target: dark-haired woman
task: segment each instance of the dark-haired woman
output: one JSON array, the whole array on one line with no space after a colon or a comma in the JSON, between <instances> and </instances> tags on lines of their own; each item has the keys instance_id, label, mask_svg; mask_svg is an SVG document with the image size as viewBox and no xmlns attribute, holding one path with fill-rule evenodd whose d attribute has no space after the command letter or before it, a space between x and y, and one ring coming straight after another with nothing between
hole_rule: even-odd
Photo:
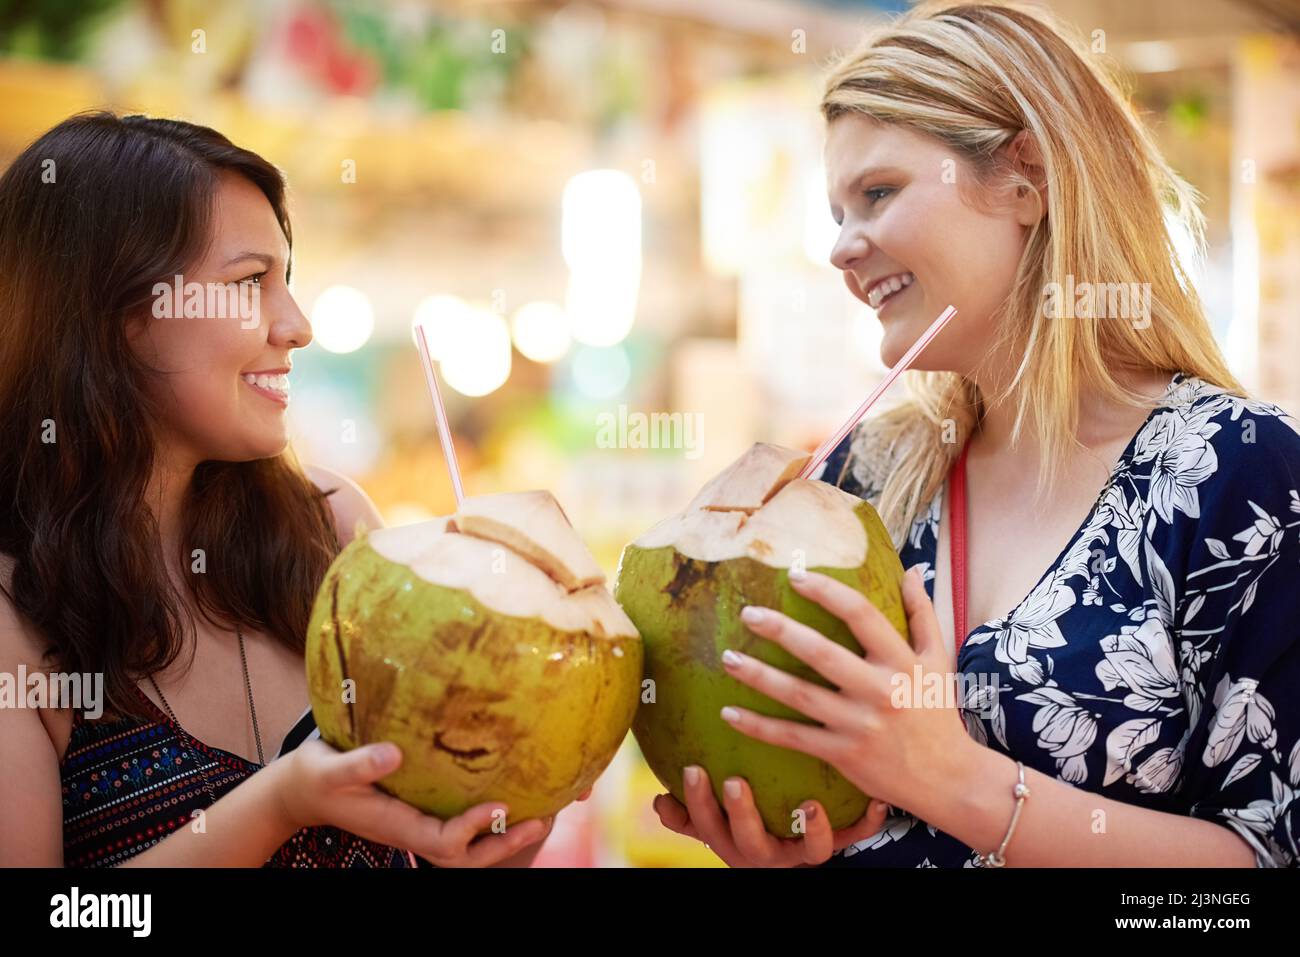
<instances>
[{"instance_id":1,"label":"dark-haired woman","mask_svg":"<svg viewBox=\"0 0 1300 957\"><path fill-rule=\"evenodd\" d=\"M395 744L375 744L343 754L302 733L309 719L303 649L311 601L323 574L358 522L378 526L377 512L357 487L321 469L305 474L286 447L287 372L312 331L288 290L292 247L282 179L275 167L212 130L182 122L100 113L71 117L42 136L15 160L0 181L0 671L26 675L29 686L55 675L102 675L102 707L45 698L45 706L0 708L0 865L89 866L413 866L417 857L444 867L530 862L552 822L532 820L495 834L501 804L483 804L445 822L424 815L374 787L402 761ZM195 306L194 289L233 293Z\"/></svg>"}]
</instances>

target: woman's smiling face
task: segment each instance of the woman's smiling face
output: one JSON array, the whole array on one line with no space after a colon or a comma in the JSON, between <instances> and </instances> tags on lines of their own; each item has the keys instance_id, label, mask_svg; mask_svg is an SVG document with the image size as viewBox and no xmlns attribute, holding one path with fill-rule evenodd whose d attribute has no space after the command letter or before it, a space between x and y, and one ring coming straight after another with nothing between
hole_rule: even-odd
<instances>
[{"instance_id":1,"label":"woman's smiling face","mask_svg":"<svg viewBox=\"0 0 1300 957\"><path fill-rule=\"evenodd\" d=\"M289 246L270 203L258 187L239 174L222 173L212 199L211 240L199 260L185 271L181 282L199 284L205 292L216 284L237 292L241 303L252 310L203 311L203 317L185 317L184 300L164 297L174 319L147 315L132 329L132 343L141 359L160 373L149 387L163 415L161 440L195 463L207 460L244 461L276 455L287 446L287 379L293 350L307 345L312 339L311 327L287 288Z\"/></svg>"},{"instance_id":2,"label":"woman's smiling face","mask_svg":"<svg viewBox=\"0 0 1300 957\"><path fill-rule=\"evenodd\" d=\"M881 360L892 367L950 303L959 313L917 359L912 368L969 373L993 341L996 313L1010 291L1026 241L1026 228L1036 217L1034 205L1010 191L1008 201L979 210L967 202L978 189L973 172L939 141L897 125L883 124L861 113L846 113L829 122L825 154L831 211L842 230L830 257L852 294L876 310L883 327ZM962 177L970 178L965 190L957 187Z\"/></svg>"}]
</instances>

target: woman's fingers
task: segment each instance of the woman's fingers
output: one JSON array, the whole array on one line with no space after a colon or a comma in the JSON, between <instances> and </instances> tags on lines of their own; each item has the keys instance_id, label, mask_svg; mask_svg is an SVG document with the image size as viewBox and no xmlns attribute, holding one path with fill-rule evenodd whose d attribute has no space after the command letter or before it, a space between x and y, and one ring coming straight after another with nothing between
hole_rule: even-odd
<instances>
[{"instance_id":1,"label":"woman's fingers","mask_svg":"<svg viewBox=\"0 0 1300 957\"><path fill-rule=\"evenodd\" d=\"M686 799L686 808L698 837L728 864L738 861L740 857L731 838L728 823L715 797L707 774L703 768L698 766L688 766L683 771L684 794Z\"/></svg>"},{"instance_id":2,"label":"woman's fingers","mask_svg":"<svg viewBox=\"0 0 1300 957\"><path fill-rule=\"evenodd\" d=\"M849 586L830 577L816 572L805 572L802 576L789 578L791 585L799 594L820 605L845 623L861 645L869 660L890 670L904 669L909 663L909 657L913 652L895 627L869 599Z\"/></svg>"},{"instance_id":3,"label":"woman's fingers","mask_svg":"<svg viewBox=\"0 0 1300 957\"><path fill-rule=\"evenodd\" d=\"M675 832L705 842L730 866L819 865L829 858L838 845L823 807L816 801L804 802L801 828L795 828L792 817L791 838L781 839L767 831L756 806L752 790L743 778L730 778L724 783L723 796L725 815L715 800L706 774L701 767L695 786L688 786L688 806L684 807L669 794L661 794L654 799L653 806L664 826ZM691 804L699 808L701 817L710 822L702 827L697 827ZM694 794L696 788L707 793ZM725 830L719 839L719 829Z\"/></svg>"},{"instance_id":4,"label":"woman's fingers","mask_svg":"<svg viewBox=\"0 0 1300 957\"><path fill-rule=\"evenodd\" d=\"M852 692L857 691L870 672L862 656L826 637L815 629L773 609L748 605L742 612L742 620L752 632L777 644L837 687Z\"/></svg>"},{"instance_id":5,"label":"woman's fingers","mask_svg":"<svg viewBox=\"0 0 1300 957\"><path fill-rule=\"evenodd\" d=\"M828 816L822 806L817 801L809 801L802 804L804 833L803 838L799 845L802 861L806 865L816 866L828 860L835 849L833 832L830 826Z\"/></svg>"},{"instance_id":6,"label":"woman's fingers","mask_svg":"<svg viewBox=\"0 0 1300 957\"><path fill-rule=\"evenodd\" d=\"M833 832L833 850L842 850L877 833L884 827L889 811L889 804L872 798L863 817L849 827Z\"/></svg>"},{"instance_id":7,"label":"woman's fingers","mask_svg":"<svg viewBox=\"0 0 1300 957\"><path fill-rule=\"evenodd\" d=\"M738 850L748 861L763 865L791 866L796 864L819 865L830 857L834 849L832 832L824 810L817 801L805 802L800 808L799 828L795 828L796 819L792 816L790 824L790 837L778 838L768 831L756 807L752 790L743 778L732 777L724 783L724 804L731 829L732 838Z\"/></svg>"},{"instance_id":8,"label":"woman's fingers","mask_svg":"<svg viewBox=\"0 0 1300 957\"><path fill-rule=\"evenodd\" d=\"M728 648L722 655L723 666L730 676L772 699L788 706L803 715L826 725L843 725L848 714L844 699L837 693L762 662L758 659ZM865 668L865 662L814 632L817 640L832 644L838 650L853 657L857 667ZM830 677L835 684L841 684L834 677ZM757 632L767 637L767 632ZM769 611L769 616L777 615Z\"/></svg>"},{"instance_id":9,"label":"woman's fingers","mask_svg":"<svg viewBox=\"0 0 1300 957\"><path fill-rule=\"evenodd\" d=\"M735 706L725 706L721 712L721 717L734 728L752 738L820 758L835 766L841 738L823 727L795 721L768 717L747 709Z\"/></svg>"},{"instance_id":10,"label":"woman's fingers","mask_svg":"<svg viewBox=\"0 0 1300 957\"><path fill-rule=\"evenodd\" d=\"M418 853L440 866L488 867L507 859L528 846L542 839L549 833L554 819L532 819L510 825L503 831L492 832L491 828L496 821L504 821L508 809L499 802L489 802L472 807L462 814L442 822L435 838L430 842L426 837L426 848ZM434 822L438 819L422 815L426 822Z\"/></svg>"},{"instance_id":11,"label":"woman's fingers","mask_svg":"<svg viewBox=\"0 0 1300 957\"><path fill-rule=\"evenodd\" d=\"M675 832L699 840L698 836L685 807L681 804L670 794L661 794L656 797L651 804L665 827Z\"/></svg>"},{"instance_id":12,"label":"woman's fingers","mask_svg":"<svg viewBox=\"0 0 1300 957\"><path fill-rule=\"evenodd\" d=\"M926 591L920 570L910 569L904 577L902 591L913 648L917 655L926 656L938 653L946 658L948 653L943 641L940 625L933 605ZM949 670L955 670L955 663Z\"/></svg>"},{"instance_id":13,"label":"woman's fingers","mask_svg":"<svg viewBox=\"0 0 1300 957\"><path fill-rule=\"evenodd\" d=\"M439 842L443 854L464 853L469 844L483 831L490 831L495 821L501 821L503 828L509 810L502 802L486 802L470 808L461 814L442 823ZM498 835L511 833L512 827L497 831Z\"/></svg>"},{"instance_id":14,"label":"woman's fingers","mask_svg":"<svg viewBox=\"0 0 1300 957\"><path fill-rule=\"evenodd\" d=\"M498 864L543 839L549 834L554 820L553 816L545 820L532 819L510 826L504 834L494 834L480 838L471 845L465 855L465 863L472 867L489 867Z\"/></svg>"},{"instance_id":15,"label":"woman's fingers","mask_svg":"<svg viewBox=\"0 0 1300 957\"><path fill-rule=\"evenodd\" d=\"M402 764L401 748L390 742L367 745L344 752L339 752L330 747L320 770L320 785L326 789L338 789L350 786L371 784L396 770Z\"/></svg>"},{"instance_id":16,"label":"woman's fingers","mask_svg":"<svg viewBox=\"0 0 1300 957\"><path fill-rule=\"evenodd\" d=\"M401 749L389 742L368 745L340 753L323 742L311 741L292 752L307 772L311 791L336 802L337 811L328 821L379 843L406 848L440 866L490 866L504 860L548 835L554 819L522 821L496 833L488 833L498 821L504 822L509 809L499 801L480 804L445 822L383 792L373 784L401 765Z\"/></svg>"},{"instance_id":17,"label":"woman's fingers","mask_svg":"<svg viewBox=\"0 0 1300 957\"><path fill-rule=\"evenodd\" d=\"M777 838L768 833L754 802L752 792L743 778L731 777L724 782L723 799L732 840L740 854L751 863L762 865L776 863L785 856L782 844Z\"/></svg>"},{"instance_id":18,"label":"woman's fingers","mask_svg":"<svg viewBox=\"0 0 1300 957\"><path fill-rule=\"evenodd\" d=\"M330 822L337 826L360 833L367 839L391 846L411 849L427 857L426 849L438 846L442 831L442 822L421 812L413 807L372 787L370 793L358 798L347 798L350 809L347 814Z\"/></svg>"}]
</instances>

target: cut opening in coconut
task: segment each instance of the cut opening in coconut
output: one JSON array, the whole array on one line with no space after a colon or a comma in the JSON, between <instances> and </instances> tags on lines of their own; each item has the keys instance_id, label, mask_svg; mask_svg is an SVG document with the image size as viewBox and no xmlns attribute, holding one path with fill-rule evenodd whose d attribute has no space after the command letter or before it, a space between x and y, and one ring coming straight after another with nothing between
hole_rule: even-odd
<instances>
[{"instance_id":1,"label":"cut opening in coconut","mask_svg":"<svg viewBox=\"0 0 1300 957\"><path fill-rule=\"evenodd\" d=\"M505 545L543 570L570 591L605 582L604 573L573 528L556 499L547 491L535 490L515 493L503 493L466 498L451 519L451 530Z\"/></svg>"},{"instance_id":2,"label":"cut opening in coconut","mask_svg":"<svg viewBox=\"0 0 1300 957\"><path fill-rule=\"evenodd\" d=\"M735 462L707 483L690 503L686 509L705 509L717 511L741 511L751 513L762 507L785 485L796 477L810 458L809 454L766 443L756 443Z\"/></svg>"},{"instance_id":3,"label":"cut opening in coconut","mask_svg":"<svg viewBox=\"0 0 1300 957\"><path fill-rule=\"evenodd\" d=\"M827 483L795 477L811 457L805 453L759 442L707 484L683 512L657 524L632 544L640 548L672 547L689 558L712 563L745 556L777 568L788 568L797 563L805 567L857 567L866 560L868 535L857 512L862 500Z\"/></svg>"},{"instance_id":4,"label":"cut opening in coconut","mask_svg":"<svg viewBox=\"0 0 1300 957\"><path fill-rule=\"evenodd\" d=\"M372 531L366 541L383 558L406 566L427 583L468 591L480 603L498 613L523 618L540 618L561 630L584 631L603 637L636 637L638 632L604 586L604 574L554 498L544 490L466 498L457 513L426 522Z\"/></svg>"}]
</instances>

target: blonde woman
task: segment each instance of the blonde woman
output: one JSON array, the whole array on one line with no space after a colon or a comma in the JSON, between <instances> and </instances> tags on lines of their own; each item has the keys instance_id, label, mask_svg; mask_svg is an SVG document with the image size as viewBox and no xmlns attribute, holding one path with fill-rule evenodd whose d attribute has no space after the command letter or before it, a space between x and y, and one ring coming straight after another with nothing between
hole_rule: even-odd
<instances>
[{"instance_id":1,"label":"blonde woman","mask_svg":"<svg viewBox=\"0 0 1300 957\"><path fill-rule=\"evenodd\" d=\"M865 650L865 661L771 609L752 609L750 627L812 665L833 687L817 687L731 651L722 657L730 675L807 714L816 724L795 724L728 707L721 716L745 735L822 757L874 799L861 822L833 834L816 802L808 802L806 834L781 839L764 832L745 781L710 782L700 767L685 770L686 806L663 794L655 806L666 826L704 841L731 865L1000 866L1297 866L1300 801L1300 433L1282 409L1247 398L1223 361L1197 297L1174 252L1165 218L1171 214L1200 236L1193 194L1163 160L1132 110L1091 54L1036 12L981 4L921 7L874 35L830 74L823 101L830 206L842 229L832 257L851 293L875 308L883 328L882 360L893 364L950 302L960 313L919 359L910 401L862 424L830 457L820 477L877 504L905 563L911 648L863 597L813 572L794 587L848 622ZM934 674L954 692L946 706L895 694Z\"/></svg>"}]
</instances>

